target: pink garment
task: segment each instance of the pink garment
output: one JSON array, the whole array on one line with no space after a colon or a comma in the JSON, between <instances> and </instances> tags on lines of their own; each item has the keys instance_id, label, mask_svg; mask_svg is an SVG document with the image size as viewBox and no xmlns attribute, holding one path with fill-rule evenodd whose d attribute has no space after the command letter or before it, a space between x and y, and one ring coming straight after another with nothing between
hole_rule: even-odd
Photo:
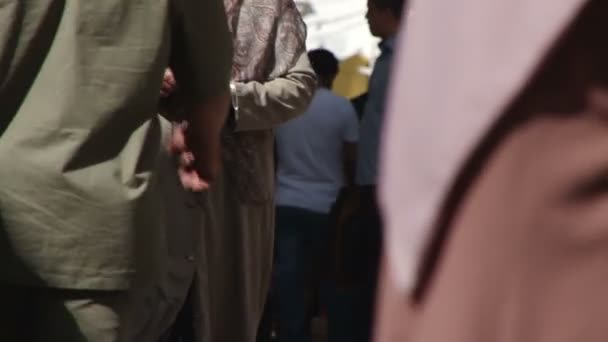
<instances>
[{"instance_id":1,"label":"pink garment","mask_svg":"<svg viewBox=\"0 0 608 342\"><path fill-rule=\"evenodd\" d=\"M530 78L555 42L587 1L581 0L463 0L459 1L419 0L411 4L413 14L401 34L395 74L387 120L381 171L380 193L385 216L388 266L400 291L409 291L415 286L420 259L447 193L451 188L464 163L502 113Z\"/></svg>"}]
</instances>

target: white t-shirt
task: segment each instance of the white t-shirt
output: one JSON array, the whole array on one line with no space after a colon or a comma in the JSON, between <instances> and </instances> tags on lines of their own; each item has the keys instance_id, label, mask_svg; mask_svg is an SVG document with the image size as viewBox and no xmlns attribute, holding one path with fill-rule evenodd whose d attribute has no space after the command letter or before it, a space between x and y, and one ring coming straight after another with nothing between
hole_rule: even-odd
<instances>
[{"instance_id":1,"label":"white t-shirt","mask_svg":"<svg viewBox=\"0 0 608 342\"><path fill-rule=\"evenodd\" d=\"M337 196L340 189L344 184L343 166L344 154L344 142L353 143L358 142L359 134L359 125L356 113L351 103L346 98L333 94L329 89L319 88L316 93L307 111L297 118L278 127L276 137L278 158L276 200L277 205L298 207L317 212L328 213Z\"/></svg>"}]
</instances>

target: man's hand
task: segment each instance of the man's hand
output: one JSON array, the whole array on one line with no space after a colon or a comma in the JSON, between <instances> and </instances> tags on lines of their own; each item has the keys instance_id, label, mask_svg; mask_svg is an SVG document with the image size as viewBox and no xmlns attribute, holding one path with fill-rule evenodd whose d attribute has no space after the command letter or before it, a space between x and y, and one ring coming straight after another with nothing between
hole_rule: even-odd
<instances>
[{"instance_id":1,"label":"man's hand","mask_svg":"<svg viewBox=\"0 0 608 342\"><path fill-rule=\"evenodd\" d=\"M210 180L204 178L195 168L195 157L187 142L189 133L188 128L188 123L184 121L180 123L175 122L173 123L169 149L171 154L176 158L178 170L178 175L182 185L187 190L197 192L208 190ZM167 97L175 91L177 84L173 73L169 67L165 71L160 92L161 97Z\"/></svg>"},{"instance_id":2,"label":"man's hand","mask_svg":"<svg viewBox=\"0 0 608 342\"><path fill-rule=\"evenodd\" d=\"M161 97L167 97L176 90L177 86L177 84L173 73L171 69L167 68L165 71L160 91Z\"/></svg>"},{"instance_id":3,"label":"man's hand","mask_svg":"<svg viewBox=\"0 0 608 342\"><path fill-rule=\"evenodd\" d=\"M170 143L170 153L176 157L178 166L178 175L182 185L187 190L197 192L209 190L210 180L204 179L194 167L195 158L193 153L189 150L187 142L188 126L186 122L180 123L173 123L172 132Z\"/></svg>"},{"instance_id":4,"label":"man's hand","mask_svg":"<svg viewBox=\"0 0 608 342\"><path fill-rule=\"evenodd\" d=\"M178 158L178 174L185 189L192 191L203 191L208 189L211 183L219 174L221 167L221 134L227 115L230 98L228 91L214 96L209 97L191 110L187 122L174 125L170 146L171 152Z\"/></svg>"}]
</instances>

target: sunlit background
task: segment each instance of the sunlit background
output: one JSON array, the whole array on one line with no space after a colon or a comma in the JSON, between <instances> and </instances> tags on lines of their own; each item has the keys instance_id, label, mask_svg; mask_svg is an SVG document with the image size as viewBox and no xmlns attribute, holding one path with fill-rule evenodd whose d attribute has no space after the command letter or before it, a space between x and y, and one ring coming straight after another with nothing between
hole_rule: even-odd
<instances>
[{"instance_id":1,"label":"sunlit background","mask_svg":"<svg viewBox=\"0 0 608 342\"><path fill-rule=\"evenodd\" d=\"M340 59L341 63L340 73L334 85L334 91L349 98L353 98L367 91L368 76L370 72L370 67L379 53L378 40L371 36L365 17L367 0L295 0L308 27L308 34L307 43L308 49L323 48L330 50Z\"/></svg>"}]
</instances>

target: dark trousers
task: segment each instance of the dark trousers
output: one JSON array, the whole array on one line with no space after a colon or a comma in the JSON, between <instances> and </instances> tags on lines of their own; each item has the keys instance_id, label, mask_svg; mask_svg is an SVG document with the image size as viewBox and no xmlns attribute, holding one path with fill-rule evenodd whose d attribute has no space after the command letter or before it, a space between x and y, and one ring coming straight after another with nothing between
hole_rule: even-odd
<instances>
[{"instance_id":1,"label":"dark trousers","mask_svg":"<svg viewBox=\"0 0 608 342\"><path fill-rule=\"evenodd\" d=\"M272 307L278 323L278 342L311 342L310 319L310 313L307 303L307 291L312 286L318 288L318 283L321 267L320 261L326 254L329 214L320 213L298 208L278 206L276 210L275 261Z\"/></svg>"},{"instance_id":2,"label":"dark trousers","mask_svg":"<svg viewBox=\"0 0 608 342\"><path fill-rule=\"evenodd\" d=\"M329 342L366 342L371 340L374 317L374 312L382 242L382 223L376 199L376 186L365 186L359 188L359 206L352 218L341 229L338 252L336 256L339 260L339 266L338 275L331 278L324 292L328 310L328 324Z\"/></svg>"}]
</instances>

